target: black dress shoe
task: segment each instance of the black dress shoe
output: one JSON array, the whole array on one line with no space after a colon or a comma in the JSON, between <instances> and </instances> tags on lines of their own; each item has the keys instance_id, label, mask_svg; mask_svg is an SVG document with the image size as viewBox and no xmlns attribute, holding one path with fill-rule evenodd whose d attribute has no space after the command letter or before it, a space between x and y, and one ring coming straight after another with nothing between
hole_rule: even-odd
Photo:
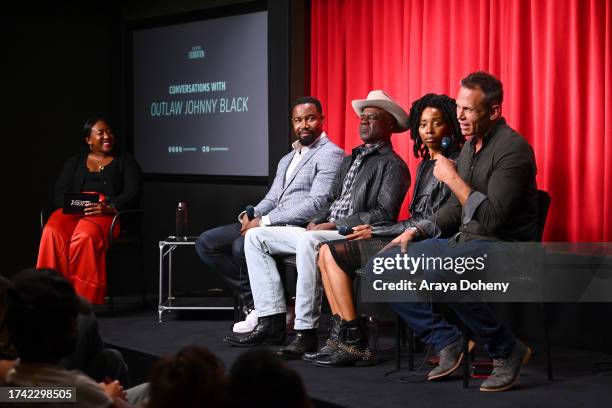
<instances>
[{"instance_id":1,"label":"black dress shoe","mask_svg":"<svg viewBox=\"0 0 612 408\"><path fill-rule=\"evenodd\" d=\"M258 322L253 331L246 333L233 333L225 337L223 341L235 347L250 347L264 344L277 346L284 345L286 341L286 320L285 313L258 318Z\"/></svg>"},{"instance_id":2,"label":"black dress shoe","mask_svg":"<svg viewBox=\"0 0 612 408\"><path fill-rule=\"evenodd\" d=\"M329 337L326 341L325 345L317 351L311 352L307 352L301 357L305 361L312 362L319 358L327 356L336 350L338 343L338 339L340 328L340 323L341 319L339 315L336 314L331 317L329 324Z\"/></svg>"},{"instance_id":3,"label":"black dress shoe","mask_svg":"<svg viewBox=\"0 0 612 408\"><path fill-rule=\"evenodd\" d=\"M316 333L317 329L309 329L307 330L296 330L296 335L292 342L286 347L279 350L278 354L285 359L301 359L304 353L316 351L318 347L318 338Z\"/></svg>"}]
</instances>

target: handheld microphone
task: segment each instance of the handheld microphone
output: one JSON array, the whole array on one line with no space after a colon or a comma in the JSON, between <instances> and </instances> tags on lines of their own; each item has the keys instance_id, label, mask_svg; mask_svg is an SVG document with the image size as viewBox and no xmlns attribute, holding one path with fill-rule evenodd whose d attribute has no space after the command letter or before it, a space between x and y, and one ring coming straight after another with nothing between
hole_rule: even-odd
<instances>
[{"instance_id":1,"label":"handheld microphone","mask_svg":"<svg viewBox=\"0 0 612 408\"><path fill-rule=\"evenodd\" d=\"M448 136L444 136L441 141L441 145L442 151L443 156L448 157L448 153L451 146L451 138Z\"/></svg>"},{"instance_id":2,"label":"handheld microphone","mask_svg":"<svg viewBox=\"0 0 612 408\"><path fill-rule=\"evenodd\" d=\"M442 154L444 157L448 157L448 153L450 149L451 145L451 138L448 136L444 136L441 141L441 144ZM442 188L443 183L441 181L437 181L440 188Z\"/></svg>"},{"instance_id":3,"label":"handheld microphone","mask_svg":"<svg viewBox=\"0 0 612 408\"><path fill-rule=\"evenodd\" d=\"M342 226L338 226L337 229L339 234L345 236L350 234L354 231L353 230L351 227L344 225Z\"/></svg>"},{"instance_id":4,"label":"handheld microphone","mask_svg":"<svg viewBox=\"0 0 612 408\"><path fill-rule=\"evenodd\" d=\"M448 136L444 136L441 141L441 143L442 153L444 157L448 157L449 149L450 151L452 141L450 137ZM440 203L438 202L434 212L434 230L437 229L437 218L440 207ZM438 187L440 190L442 189L444 184L442 181L438 181Z\"/></svg>"},{"instance_id":5,"label":"handheld microphone","mask_svg":"<svg viewBox=\"0 0 612 408\"><path fill-rule=\"evenodd\" d=\"M247 205L245 211L246 209L246 214L249 221L250 221L255 218L255 211L254 206L251 205Z\"/></svg>"}]
</instances>

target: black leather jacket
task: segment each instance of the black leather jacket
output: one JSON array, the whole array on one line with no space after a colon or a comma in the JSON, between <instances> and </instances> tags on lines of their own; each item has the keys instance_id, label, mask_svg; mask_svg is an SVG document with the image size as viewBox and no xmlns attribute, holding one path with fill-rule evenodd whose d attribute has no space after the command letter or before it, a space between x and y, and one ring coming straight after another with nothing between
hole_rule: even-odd
<instances>
[{"instance_id":1,"label":"black leather jacket","mask_svg":"<svg viewBox=\"0 0 612 408\"><path fill-rule=\"evenodd\" d=\"M397 236L401 234L408 228L416 225L419 220L426 219L433 215L450 196L451 192L448 186L438 181L433 174L433 168L436 162L432 160L422 160L418 166L414 191L410 206L411 218L392 224L384 224L372 226L372 236ZM456 158L458 154L454 154L450 158Z\"/></svg>"},{"instance_id":2,"label":"black leather jacket","mask_svg":"<svg viewBox=\"0 0 612 408\"><path fill-rule=\"evenodd\" d=\"M397 218L404 197L410 184L410 173L406 164L402 158L393 151L392 144L387 144L365 158L358 172L354 182L352 201L353 214L345 218L336 220L335 223L337 227L346 226L351 228L363 224L373 224L383 222L394 222ZM330 212L331 204L341 196L343 181L353 161L359 153L359 146L352 150L352 154L344 158L332 184L329 202L309 221L317 224L327 222Z\"/></svg>"}]
</instances>

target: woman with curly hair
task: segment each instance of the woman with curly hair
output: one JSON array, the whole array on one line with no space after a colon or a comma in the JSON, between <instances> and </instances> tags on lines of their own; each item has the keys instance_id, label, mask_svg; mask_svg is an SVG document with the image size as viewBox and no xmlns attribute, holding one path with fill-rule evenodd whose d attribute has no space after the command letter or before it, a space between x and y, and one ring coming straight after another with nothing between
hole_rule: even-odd
<instances>
[{"instance_id":1,"label":"woman with curly hair","mask_svg":"<svg viewBox=\"0 0 612 408\"><path fill-rule=\"evenodd\" d=\"M303 358L320 366L345 366L374 364L376 360L376 350L367 349L353 301L353 287L352 282L355 277L355 271L366 264L368 260L396 237L421 220L433 215L448 198L451 192L447 186L437 180L433 174L436 156L443 154L451 158L456 158L464 142L464 138L456 117L456 105L454 99L447 96L430 93L413 102L409 115L410 138L414 141L413 150L415 157L423 158L418 166L415 186L410 208L411 218L394 224L378 225L359 225L347 236L347 240L329 241L320 248L318 262L326 295L332 310L332 317L330 325L330 336L324 347L315 353L306 353ZM445 137L447 142L444 148L442 142Z\"/></svg>"}]
</instances>

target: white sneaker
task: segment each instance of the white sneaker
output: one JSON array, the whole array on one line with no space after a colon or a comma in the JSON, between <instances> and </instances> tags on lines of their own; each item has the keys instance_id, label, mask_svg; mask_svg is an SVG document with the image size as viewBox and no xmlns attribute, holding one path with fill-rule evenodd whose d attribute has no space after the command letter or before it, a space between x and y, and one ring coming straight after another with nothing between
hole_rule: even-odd
<instances>
[{"instance_id":1,"label":"white sneaker","mask_svg":"<svg viewBox=\"0 0 612 408\"><path fill-rule=\"evenodd\" d=\"M253 309L247 316L244 321L237 322L233 326L233 332L238 333L247 333L252 331L256 326L258 322L258 318L255 310Z\"/></svg>"}]
</instances>

